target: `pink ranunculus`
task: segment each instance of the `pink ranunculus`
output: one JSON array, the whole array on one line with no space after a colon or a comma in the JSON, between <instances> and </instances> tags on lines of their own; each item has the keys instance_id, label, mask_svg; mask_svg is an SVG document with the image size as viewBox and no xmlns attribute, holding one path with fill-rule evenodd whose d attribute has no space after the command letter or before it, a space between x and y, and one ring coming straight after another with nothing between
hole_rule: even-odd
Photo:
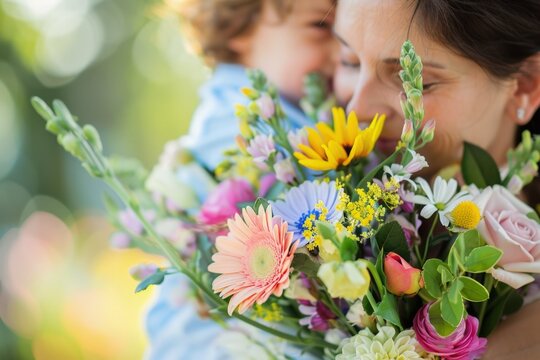
<instances>
[{"instance_id":1,"label":"pink ranunculus","mask_svg":"<svg viewBox=\"0 0 540 360\"><path fill-rule=\"evenodd\" d=\"M251 186L246 180L240 179L228 179L218 185L210 194L203 205L199 216L199 220L206 225L214 225L222 223L231 218L240 211L238 205L242 203L255 201L256 197Z\"/></svg>"},{"instance_id":2,"label":"pink ranunculus","mask_svg":"<svg viewBox=\"0 0 540 360\"><path fill-rule=\"evenodd\" d=\"M445 337L440 336L430 322L428 312L430 304L425 304L417 313L413 321L413 328L415 332L417 340L424 349L428 352L437 355L446 360L472 360L480 358L486 349L488 339L477 337L479 322L475 317L468 315L459 325L453 333Z\"/></svg>"},{"instance_id":3,"label":"pink ranunculus","mask_svg":"<svg viewBox=\"0 0 540 360\"><path fill-rule=\"evenodd\" d=\"M529 273L540 273L540 224L526 216L534 210L522 202L502 186L496 185L485 189L475 198L475 202L480 208L483 218L478 226L478 230L487 243L503 251L503 255L496 268L491 270L493 277L515 288L519 288L535 280Z\"/></svg>"}]
</instances>

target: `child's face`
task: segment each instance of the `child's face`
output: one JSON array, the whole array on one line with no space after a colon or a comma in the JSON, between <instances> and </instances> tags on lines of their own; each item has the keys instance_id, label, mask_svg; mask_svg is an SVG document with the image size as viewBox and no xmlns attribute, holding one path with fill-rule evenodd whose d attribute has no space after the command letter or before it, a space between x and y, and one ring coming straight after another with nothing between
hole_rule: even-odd
<instances>
[{"instance_id":1,"label":"child's face","mask_svg":"<svg viewBox=\"0 0 540 360\"><path fill-rule=\"evenodd\" d=\"M425 119L436 119L435 140L421 151L428 159L431 173L460 160L463 140L477 144L490 152L499 162L503 162L505 152L512 144L515 128L512 95L517 87L513 81L497 81L490 78L482 68L471 60L460 56L443 45L430 40L421 29L412 26L410 37L424 64L424 93ZM341 40L340 61L335 79L335 88L339 101L348 104L348 110L354 110L361 119L368 120L376 113L384 113L388 116L378 147L385 152L392 151L402 131L403 119L400 103L401 82L398 75L400 48L407 35L412 9L410 2L402 0L340 0L337 11L335 32Z\"/></svg>"},{"instance_id":2,"label":"child's face","mask_svg":"<svg viewBox=\"0 0 540 360\"><path fill-rule=\"evenodd\" d=\"M331 0L292 0L292 10L282 18L278 15L269 1L265 1L260 19L257 26L250 35L248 49L241 54L244 65L262 70L285 98L293 102L297 103L303 95L303 79L309 72L318 72L327 78L330 86L335 69L333 58L337 56L337 43L332 34L332 29L334 22L334 6Z\"/></svg>"}]
</instances>

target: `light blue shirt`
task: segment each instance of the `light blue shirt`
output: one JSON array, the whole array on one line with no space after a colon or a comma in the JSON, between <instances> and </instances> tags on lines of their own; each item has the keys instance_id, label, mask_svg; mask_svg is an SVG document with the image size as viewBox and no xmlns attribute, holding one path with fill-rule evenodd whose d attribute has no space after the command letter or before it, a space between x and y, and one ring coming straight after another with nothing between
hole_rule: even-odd
<instances>
[{"instance_id":1,"label":"light blue shirt","mask_svg":"<svg viewBox=\"0 0 540 360\"><path fill-rule=\"evenodd\" d=\"M146 358L154 360L189 360L194 359L215 360L228 358L220 349L217 339L225 330L212 320L199 318L193 299L188 299L188 280L183 274L169 275L160 286L158 296L147 313L146 326L150 342ZM243 66L229 64L222 64L217 66L212 77L200 91L201 101L194 115L189 133L183 139L184 144L190 149L195 159L202 165L212 171L221 162L223 151L235 147L235 138L240 133L238 121L234 114L234 105L238 103L246 104L247 100L240 92L241 87L251 86ZM282 99L281 104L288 117L291 128L299 128L311 123L301 110Z\"/></svg>"}]
</instances>

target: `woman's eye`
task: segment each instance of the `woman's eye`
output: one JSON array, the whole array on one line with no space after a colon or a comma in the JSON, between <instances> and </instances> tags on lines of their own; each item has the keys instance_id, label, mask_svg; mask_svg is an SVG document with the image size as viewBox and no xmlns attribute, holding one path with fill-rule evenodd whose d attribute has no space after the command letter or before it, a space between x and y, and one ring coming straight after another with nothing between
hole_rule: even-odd
<instances>
[{"instance_id":1,"label":"woman's eye","mask_svg":"<svg viewBox=\"0 0 540 360\"><path fill-rule=\"evenodd\" d=\"M350 61L345 59L341 59L340 62L340 64L344 67L354 69L356 69L360 67L360 63L357 61Z\"/></svg>"},{"instance_id":2,"label":"woman's eye","mask_svg":"<svg viewBox=\"0 0 540 360\"><path fill-rule=\"evenodd\" d=\"M315 21L311 23L310 22L310 27L322 30L331 30L332 25L328 22L326 21L322 21L318 20L320 21Z\"/></svg>"},{"instance_id":3,"label":"woman's eye","mask_svg":"<svg viewBox=\"0 0 540 360\"><path fill-rule=\"evenodd\" d=\"M423 90L427 91L431 89L436 85L438 84L434 82L430 83L423 84Z\"/></svg>"}]
</instances>

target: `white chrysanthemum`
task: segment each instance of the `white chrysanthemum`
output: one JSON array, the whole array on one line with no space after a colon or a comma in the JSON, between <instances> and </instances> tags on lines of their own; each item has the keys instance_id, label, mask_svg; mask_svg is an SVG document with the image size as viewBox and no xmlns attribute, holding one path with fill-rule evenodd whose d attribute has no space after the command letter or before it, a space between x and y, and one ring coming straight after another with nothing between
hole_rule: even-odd
<instances>
[{"instance_id":1,"label":"white chrysanthemum","mask_svg":"<svg viewBox=\"0 0 540 360\"><path fill-rule=\"evenodd\" d=\"M422 209L420 215L428 220L435 212L439 212L440 221L443 226L448 227L450 222L448 215L460 202L472 199L471 195L467 191L462 191L456 194L458 184L455 179L451 179L447 182L439 176L436 179L432 190L427 181L422 178L418 178L417 181L421 187L425 194L426 195L415 195L413 200L415 204L425 205Z\"/></svg>"},{"instance_id":2,"label":"white chrysanthemum","mask_svg":"<svg viewBox=\"0 0 540 360\"><path fill-rule=\"evenodd\" d=\"M341 354L337 355L336 360L388 360L392 359L399 360L406 360L423 359L417 351L418 343L415 338L414 330L406 330L396 335L396 331L393 327L387 326L378 326L378 334L374 334L368 329L364 329L354 336L344 340L341 344Z\"/></svg>"}]
</instances>

